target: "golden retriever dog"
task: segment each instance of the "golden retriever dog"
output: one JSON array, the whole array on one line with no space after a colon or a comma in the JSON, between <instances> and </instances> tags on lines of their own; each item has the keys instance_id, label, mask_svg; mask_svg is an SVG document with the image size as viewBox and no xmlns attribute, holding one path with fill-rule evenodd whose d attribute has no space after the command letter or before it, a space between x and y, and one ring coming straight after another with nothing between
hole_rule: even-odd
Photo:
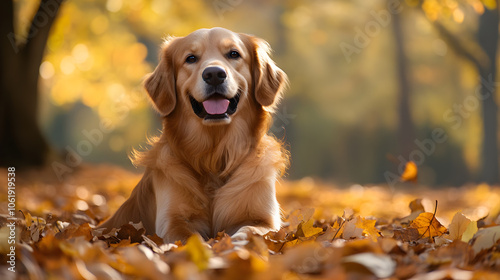
<instances>
[{"instance_id":1,"label":"golden retriever dog","mask_svg":"<svg viewBox=\"0 0 500 280\"><path fill-rule=\"evenodd\" d=\"M142 222L148 234L157 234L166 242L185 241L192 233L198 233L206 239L216 236L218 232L224 231L235 239L242 240L252 233L263 235L269 231L279 230L281 223L281 212L276 196L275 183L286 167L288 160L287 153L279 142L267 134L272 121L271 116L287 84L287 76L270 58L270 48L264 40L249 35L236 33L222 28L199 29L185 37L171 37L166 40L161 51L159 65L146 79L144 85L155 108L163 117L163 128L161 136L152 141L152 146L148 151L136 153L133 158L134 164L145 166L145 174L128 199L113 216L99 227L108 229L117 228L130 222Z\"/></svg>"}]
</instances>

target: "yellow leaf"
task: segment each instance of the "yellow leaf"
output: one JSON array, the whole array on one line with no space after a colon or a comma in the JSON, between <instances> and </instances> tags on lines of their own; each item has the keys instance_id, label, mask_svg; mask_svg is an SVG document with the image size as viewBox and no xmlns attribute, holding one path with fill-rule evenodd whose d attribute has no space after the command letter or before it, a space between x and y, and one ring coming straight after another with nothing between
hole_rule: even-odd
<instances>
[{"instance_id":1,"label":"yellow leaf","mask_svg":"<svg viewBox=\"0 0 500 280\"><path fill-rule=\"evenodd\" d=\"M446 233L446 228L439 223L435 217L433 213L426 212L420 214L410 225L411 228L416 228L421 236L422 237L427 237L431 238L437 236L441 236L445 231Z\"/></svg>"},{"instance_id":2,"label":"yellow leaf","mask_svg":"<svg viewBox=\"0 0 500 280\"><path fill-rule=\"evenodd\" d=\"M417 180L418 174L418 170L417 165L412 161L408 161L410 162L407 162L403 173L401 176L401 181L405 181L416 182Z\"/></svg>"},{"instance_id":3,"label":"yellow leaf","mask_svg":"<svg viewBox=\"0 0 500 280\"><path fill-rule=\"evenodd\" d=\"M307 222L303 223L303 222L298 225L298 228L296 234L299 237L310 237L320 233L323 231L322 228L319 228L313 227L314 219L309 219Z\"/></svg>"},{"instance_id":4,"label":"yellow leaf","mask_svg":"<svg viewBox=\"0 0 500 280\"><path fill-rule=\"evenodd\" d=\"M198 234L193 234L187 241L185 248L191 259L195 264L199 270L205 270L208 266L209 260L211 256L211 250L204 246L202 237Z\"/></svg>"},{"instance_id":5,"label":"yellow leaf","mask_svg":"<svg viewBox=\"0 0 500 280\"><path fill-rule=\"evenodd\" d=\"M33 222L33 219L30 213L26 213L25 215L24 213L26 225L29 229L30 228Z\"/></svg>"},{"instance_id":6,"label":"yellow leaf","mask_svg":"<svg viewBox=\"0 0 500 280\"><path fill-rule=\"evenodd\" d=\"M473 222L469 223L465 231L462 235L461 241L465 242L469 242L469 241L474 235L478 231L477 222L475 221L471 221Z\"/></svg>"},{"instance_id":7,"label":"yellow leaf","mask_svg":"<svg viewBox=\"0 0 500 280\"><path fill-rule=\"evenodd\" d=\"M471 221L460 212L457 212L454 216L449 226L449 235L450 239L455 240L459 240L461 239L463 234L466 230Z\"/></svg>"},{"instance_id":8,"label":"yellow leaf","mask_svg":"<svg viewBox=\"0 0 500 280\"><path fill-rule=\"evenodd\" d=\"M260 272L265 271L268 269L269 265L266 259L259 255L254 252L251 252L250 255L250 260L251 266L253 271Z\"/></svg>"},{"instance_id":9,"label":"yellow leaf","mask_svg":"<svg viewBox=\"0 0 500 280\"><path fill-rule=\"evenodd\" d=\"M376 220L370 220L360 217L357 219L356 226L358 228L363 229L363 233L370 237L373 241L376 241L379 236L379 231L375 228Z\"/></svg>"}]
</instances>

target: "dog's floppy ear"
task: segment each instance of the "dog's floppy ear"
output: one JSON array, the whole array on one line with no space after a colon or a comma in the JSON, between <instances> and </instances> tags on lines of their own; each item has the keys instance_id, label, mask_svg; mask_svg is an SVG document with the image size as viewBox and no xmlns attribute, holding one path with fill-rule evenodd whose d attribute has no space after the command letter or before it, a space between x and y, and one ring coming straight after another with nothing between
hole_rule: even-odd
<instances>
[{"instance_id":1,"label":"dog's floppy ear","mask_svg":"<svg viewBox=\"0 0 500 280\"><path fill-rule=\"evenodd\" d=\"M176 39L175 36L167 39L164 43L161 51L159 63L154 72L149 75L144 82L144 86L156 110L163 116L169 115L174 109L176 105L176 98L175 75L174 67L172 57L172 47L173 43Z\"/></svg>"},{"instance_id":2,"label":"dog's floppy ear","mask_svg":"<svg viewBox=\"0 0 500 280\"><path fill-rule=\"evenodd\" d=\"M278 67L270 57L270 52L271 50L268 43L261 39L254 37L250 37L253 45L254 60L253 64L254 70L254 87L255 97L258 103L272 111L281 98L284 90L288 83L287 74Z\"/></svg>"}]
</instances>

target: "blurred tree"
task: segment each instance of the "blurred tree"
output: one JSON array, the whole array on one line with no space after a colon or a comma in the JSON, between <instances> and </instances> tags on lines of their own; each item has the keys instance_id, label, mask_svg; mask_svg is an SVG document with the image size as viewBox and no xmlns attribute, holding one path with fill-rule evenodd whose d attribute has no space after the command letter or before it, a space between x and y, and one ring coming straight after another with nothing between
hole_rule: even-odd
<instances>
[{"instance_id":1,"label":"blurred tree","mask_svg":"<svg viewBox=\"0 0 500 280\"><path fill-rule=\"evenodd\" d=\"M56 17L63 0L41 0L37 10L30 24L29 30L26 36L19 36L14 27L15 21L14 0L2 0L0 6L0 34L2 34L0 41L0 57L1 63L0 90L1 94L0 111L0 166L38 166L43 164L49 154L50 148L41 132L37 121L38 103L38 89L39 69L43 56L50 29Z\"/></svg>"},{"instance_id":2,"label":"blurred tree","mask_svg":"<svg viewBox=\"0 0 500 280\"><path fill-rule=\"evenodd\" d=\"M411 2L417 2L419 6L436 29L440 35L457 54L470 62L474 65L478 72L480 80L480 92L476 93L476 97L481 101L482 107L482 123L483 135L481 147L481 163L480 180L490 184L500 183L499 171L498 138L498 107L496 101L497 48L499 37L499 17L498 4L496 0L477 0L467 1L466 4L472 6L476 12L480 14L479 19L479 25L475 35L477 42L465 42L459 39L459 35L451 31L442 23L437 19L450 15L456 22L462 22L464 14L460 6L454 1L441 1L420 0Z\"/></svg>"},{"instance_id":3,"label":"blurred tree","mask_svg":"<svg viewBox=\"0 0 500 280\"><path fill-rule=\"evenodd\" d=\"M411 85L408 76L408 68L407 57L404 44L405 41L402 21L400 13L393 13L393 18L392 29L394 37L396 50L395 56L397 79L399 87L398 90L399 114L398 131L397 130L400 154L405 155L409 155L414 148L415 133L413 121L411 117L410 104Z\"/></svg>"},{"instance_id":4,"label":"blurred tree","mask_svg":"<svg viewBox=\"0 0 500 280\"><path fill-rule=\"evenodd\" d=\"M496 85L490 82L496 80L497 67L496 63L497 59L497 49L499 37L499 16L498 7L493 10L488 9L480 16L479 27L477 35L479 44L486 54L488 58L488 63L482 67L478 67L478 71L481 79L481 90L483 113L483 141L481 154L482 156L482 169L481 179L488 183L499 183L498 135L498 107L496 103Z\"/></svg>"}]
</instances>

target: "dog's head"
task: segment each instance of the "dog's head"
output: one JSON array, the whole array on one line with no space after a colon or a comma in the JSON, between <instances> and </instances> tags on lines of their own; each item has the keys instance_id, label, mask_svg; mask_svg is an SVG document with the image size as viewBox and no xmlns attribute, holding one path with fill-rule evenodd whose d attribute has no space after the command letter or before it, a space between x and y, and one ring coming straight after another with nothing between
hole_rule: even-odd
<instances>
[{"instance_id":1,"label":"dog's head","mask_svg":"<svg viewBox=\"0 0 500 280\"><path fill-rule=\"evenodd\" d=\"M167 118L179 110L184 116L186 110L204 125L223 125L231 123L232 118L243 115L240 111L251 110L251 106L262 108L271 112L280 98L287 81L286 74L276 66L269 56L270 48L265 41L249 35L236 33L222 28L199 29L185 37L172 37L166 40L161 51L160 61L154 72L145 81L145 87L157 111Z\"/></svg>"}]
</instances>

